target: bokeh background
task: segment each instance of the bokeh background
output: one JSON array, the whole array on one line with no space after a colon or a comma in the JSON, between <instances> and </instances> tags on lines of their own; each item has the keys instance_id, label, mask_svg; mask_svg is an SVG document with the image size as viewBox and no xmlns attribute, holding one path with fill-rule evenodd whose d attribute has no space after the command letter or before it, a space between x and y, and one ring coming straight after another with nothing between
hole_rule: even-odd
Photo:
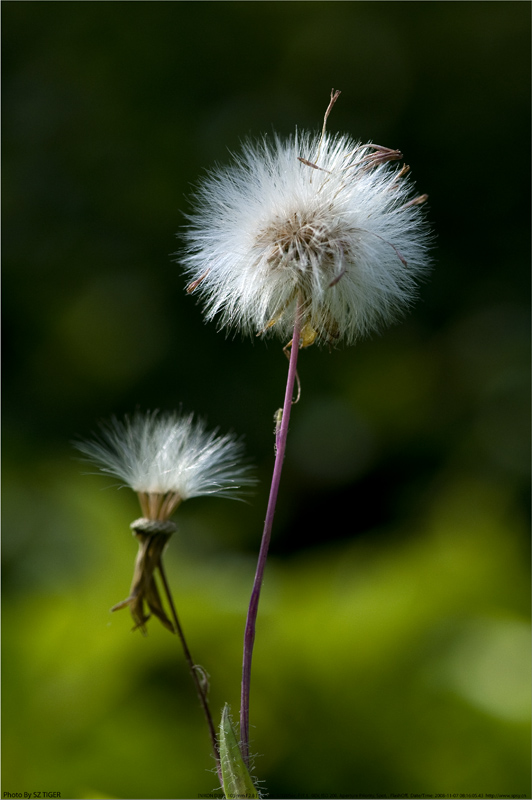
<instances>
[{"instance_id":1,"label":"bokeh background","mask_svg":"<svg viewBox=\"0 0 532 800\"><path fill-rule=\"evenodd\" d=\"M2 3L4 352L3 657L3 792L58 791L63 798L187 798L216 788L205 726L176 640L154 620L146 638L132 632L128 612L108 613L129 590L136 545L127 526L140 513L134 496L79 464L70 441L91 434L100 419L139 408L195 411L213 426L243 434L261 482L248 504L209 498L192 500L180 509L166 564L191 651L211 676L211 703L216 717L226 701L238 718L242 634L273 466L273 414L282 402L287 365L280 343L227 338L205 323L174 258L194 184L207 167L226 162L245 137L320 125L332 86L343 90L328 127L404 151L419 188L430 195L428 214L435 231L434 269L412 314L400 324L353 348L309 349L300 355L301 399L294 412L258 627L252 687L252 731L257 773L272 798L342 795L530 793L529 434L530 4L519 2L153 2L6 2Z\"/></svg>"}]
</instances>

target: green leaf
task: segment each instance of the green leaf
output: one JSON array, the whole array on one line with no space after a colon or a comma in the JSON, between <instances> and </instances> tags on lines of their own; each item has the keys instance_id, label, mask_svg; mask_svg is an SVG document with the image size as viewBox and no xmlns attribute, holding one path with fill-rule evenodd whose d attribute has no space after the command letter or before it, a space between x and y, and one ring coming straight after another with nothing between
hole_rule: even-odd
<instances>
[{"instance_id":1,"label":"green leaf","mask_svg":"<svg viewBox=\"0 0 532 800\"><path fill-rule=\"evenodd\" d=\"M247 767L244 762L236 736L231 722L228 703L223 709L220 727L220 757L222 772L224 793L226 798L234 798L259 799L260 795L254 785Z\"/></svg>"}]
</instances>

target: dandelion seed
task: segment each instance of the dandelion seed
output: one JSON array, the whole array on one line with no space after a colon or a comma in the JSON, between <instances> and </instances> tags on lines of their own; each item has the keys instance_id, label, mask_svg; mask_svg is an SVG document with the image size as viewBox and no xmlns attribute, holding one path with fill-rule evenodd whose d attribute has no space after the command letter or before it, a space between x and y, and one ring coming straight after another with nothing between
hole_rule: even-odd
<instances>
[{"instance_id":1,"label":"dandelion seed","mask_svg":"<svg viewBox=\"0 0 532 800\"><path fill-rule=\"evenodd\" d=\"M342 340L350 344L403 314L415 299L418 283L428 267L429 232L421 205L428 196L416 194L407 169L394 163L402 158L401 152L370 143L363 145L344 135L329 136L324 127L338 93L334 94L327 110L322 131L318 135L300 131L286 141L276 137L246 144L230 166L213 171L203 180L196 197L196 210L184 235L188 247L181 259L190 282L188 288L203 300L207 320L217 318L221 328L241 330L245 335L276 333L286 341L293 331L296 305L300 301L302 329L306 334L302 347L317 341L333 344Z\"/></svg>"}]
</instances>

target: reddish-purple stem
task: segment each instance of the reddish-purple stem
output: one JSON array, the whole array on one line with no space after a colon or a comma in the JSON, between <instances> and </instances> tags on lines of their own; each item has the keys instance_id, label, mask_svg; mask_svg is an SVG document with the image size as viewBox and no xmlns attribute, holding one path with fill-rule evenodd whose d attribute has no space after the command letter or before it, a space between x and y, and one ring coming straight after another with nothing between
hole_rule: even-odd
<instances>
[{"instance_id":1,"label":"reddish-purple stem","mask_svg":"<svg viewBox=\"0 0 532 800\"><path fill-rule=\"evenodd\" d=\"M295 382L301 329L300 304L298 300L297 306L285 396L280 429L276 436L276 454L269 499L255 577L250 600L244 635L243 662L241 692L240 726L241 748L244 760L249 766L249 709L251 668L257 613L270 540L284 458Z\"/></svg>"}]
</instances>

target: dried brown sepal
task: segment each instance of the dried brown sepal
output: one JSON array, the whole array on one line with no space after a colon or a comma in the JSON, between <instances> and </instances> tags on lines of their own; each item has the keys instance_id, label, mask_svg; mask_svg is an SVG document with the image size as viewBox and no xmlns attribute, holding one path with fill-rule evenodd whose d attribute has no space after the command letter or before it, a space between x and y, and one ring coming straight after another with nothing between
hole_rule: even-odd
<instances>
[{"instance_id":1,"label":"dried brown sepal","mask_svg":"<svg viewBox=\"0 0 532 800\"><path fill-rule=\"evenodd\" d=\"M329 103L325 113L323 122L321 135L318 144L316 155L314 159L315 163L318 160L321 149L321 147L326 131L327 121L333 107L341 92L340 90L331 89L331 94ZM319 169L314 163L310 162L300 159L301 160L308 165L313 167Z\"/></svg>"},{"instance_id":2,"label":"dried brown sepal","mask_svg":"<svg viewBox=\"0 0 532 800\"><path fill-rule=\"evenodd\" d=\"M329 174L332 174L330 170L327 170L313 163L302 157L297 156L298 160L307 166L311 167L311 168L325 172Z\"/></svg>"},{"instance_id":3,"label":"dried brown sepal","mask_svg":"<svg viewBox=\"0 0 532 800\"><path fill-rule=\"evenodd\" d=\"M157 586L155 582L154 571L160 565L163 552L169 539L170 534L158 533L148 533L138 530L133 531L139 542L139 549L135 563L134 574L129 597L112 608L113 612L128 606L135 624L134 629L140 629L142 633L146 634L146 623L151 615L145 612L145 602L151 613L156 616L167 629L175 633L174 626L164 611Z\"/></svg>"},{"instance_id":4,"label":"dried brown sepal","mask_svg":"<svg viewBox=\"0 0 532 800\"><path fill-rule=\"evenodd\" d=\"M363 165L362 169L367 170L388 162L401 160L404 156L400 150L395 150L374 144L370 144L369 147L373 148L376 152L367 154L359 161L352 165L359 167Z\"/></svg>"},{"instance_id":5,"label":"dried brown sepal","mask_svg":"<svg viewBox=\"0 0 532 800\"><path fill-rule=\"evenodd\" d=\"M342 91L338 90L331 89L330 101L325 113L324 118L322 130L322 137L324 136L326 128L327 119L331 112L334 105Z\"/></svg>"},{"instance_id":6,"label":"dried brown sepal","mask_svg":"<svg viewBox=\"0 0 532 800\"><path fill-rule=\"evenodd\" d=\"M424 203L428 200L428 194L422 194L413 199L401 206L399 210L401 210L409 207L414 206L420 205Z\"/></svg>"},{"instance_id":7,"label":"dried brown sepal","mask_svg":"<svg viewBox=\"0 0 532 800\"><path fill-rule=\"evenodd\" d=\"M410 170L410 166L405 164L396 175L394 183L390 187L390 191L396 191L400 189L401 185L401 179L405 177Z\"/></svg>"},{"instance_id":8,"label":"dried brown sepal","mask_svg":"<svg viewBox=\"0 0 532 800\"><path fill-rule=\"evenodd\" d=\"M189 294L195 291L195 290L207 276L211 269L207 269L199 278L187 285L186 292Z\"/></svg>"}]
</instances>

